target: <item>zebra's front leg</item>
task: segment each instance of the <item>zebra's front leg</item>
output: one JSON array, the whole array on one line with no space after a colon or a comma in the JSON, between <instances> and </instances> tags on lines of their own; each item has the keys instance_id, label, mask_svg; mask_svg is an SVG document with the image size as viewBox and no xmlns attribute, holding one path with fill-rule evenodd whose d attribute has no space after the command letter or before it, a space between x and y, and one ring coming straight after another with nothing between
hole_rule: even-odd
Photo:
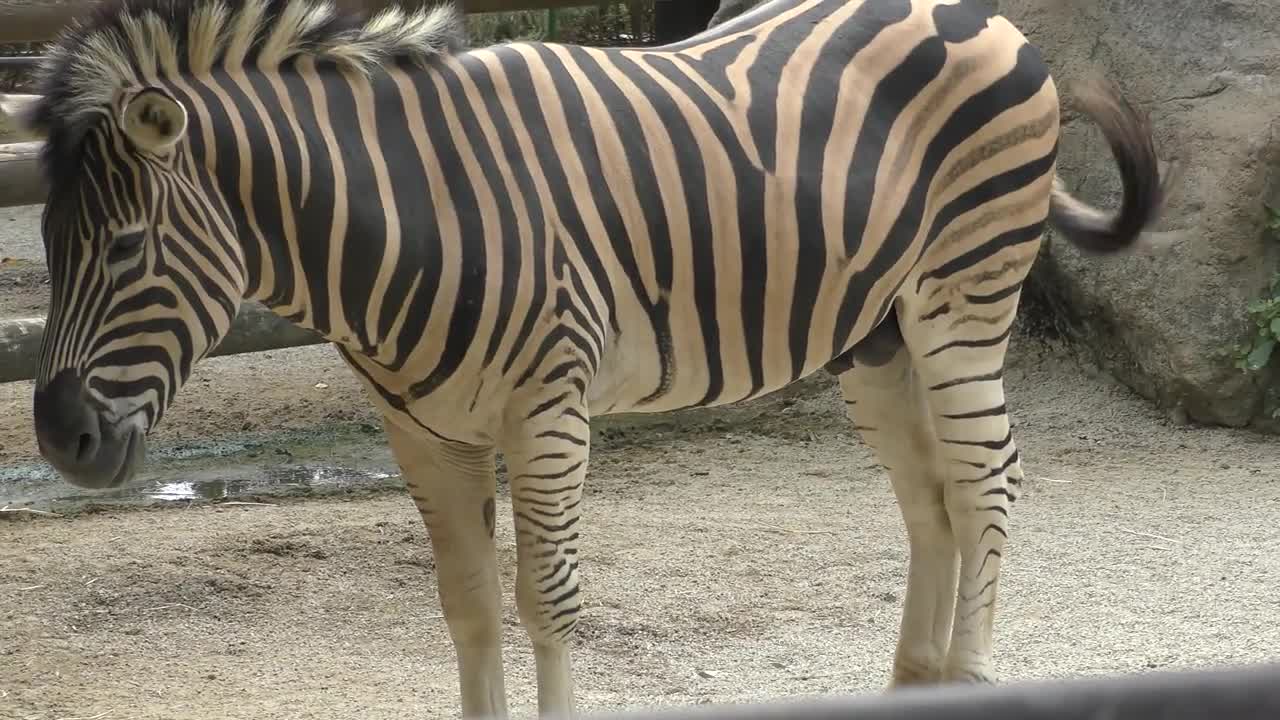
<instances>
[{"instance_id":1,"label":"zebra's front leg","mask_svg":"<svg viewBox=\"0 0 1280 720\"><path fill-rule=\"evenodd\" d=\"M457 655L462 714L464 718L507 718L502 651L501 588L493 537L495 491L494 448L444 443L428 435L405 429L389 419L385 424L390 447L403 473L404 481L426 525L433 551L441 606Z\"/></svg>"},{"instance_id":2,"label":"zebra's front leg","mask_svg":"<svg viewBox=\"0 0 1280 720\"><path fill-rule=\"evenodd\" d=\"M578 571L578 525L589 451L590 435L587 411L576 391L542 393L545 399L520 413L503 446L509 474L518 559L516 594L518 613L534 647L539 711L541 717L569 718L577 716L568 643L575 629L581 605Z\"/></svg>"}]
</instances>

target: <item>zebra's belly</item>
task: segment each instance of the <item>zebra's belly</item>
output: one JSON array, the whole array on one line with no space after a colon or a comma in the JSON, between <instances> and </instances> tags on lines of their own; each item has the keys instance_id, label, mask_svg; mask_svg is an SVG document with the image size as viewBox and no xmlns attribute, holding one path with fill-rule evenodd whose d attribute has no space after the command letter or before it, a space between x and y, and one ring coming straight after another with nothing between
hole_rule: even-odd
<instances>
[{"instance_id":1,"label":"zebra's belly","mask_svg":"<svg viewBox=\"0 0 1280 720\"><path fill-rule=\"evenodd\" d=\"M666 341L644 313L636 312L620 323L621 332L609 341L587 395L592 415L632 412L653 413L700 407L710 407L757 398L776 391L819 370L846 351L871 331L897 284L897 278L885 276L876 291L851 298L846 293L849 282L823 282L818 301L807 308L807 324L795 324L791 302L774 301L766 305L766 333L746 326L743 312L719 312L719 322L699 312L695 302L673 304ZM834 339L844 303L854 304L854 331L840 343Z\"/></svg>"}]
</instances>

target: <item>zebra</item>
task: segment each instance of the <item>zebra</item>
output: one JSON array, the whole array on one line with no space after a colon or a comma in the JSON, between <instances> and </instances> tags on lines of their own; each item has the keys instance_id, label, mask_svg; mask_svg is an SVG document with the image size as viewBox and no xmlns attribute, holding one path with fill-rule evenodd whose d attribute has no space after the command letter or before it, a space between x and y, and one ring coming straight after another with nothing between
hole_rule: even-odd
<instances>
[{"instance_id":1,"label":"zebra","mask_svg":"<svg viewBox=\"0 0 1280 720\"><path fill-rule=\"evenodd\" d=\"M42 456L71 484L102 489L130 481L143 463L147 440L198 361L223 338L246 298L332 342L381 414L387 440L429 534L445 621L455 650L463 717L506 716L499 573L494 547L497 452L505 458L517 551L516 610L533 648L539 713L545 716L577 714L569 643L580 616L579 545L592 418L622 412L660 412L754 400L822 370L835 375L856 430L885 466L909 535L907 586L889 688L948 682L996 682L991 649L997 587L1013 504L1025 479L1005 405L1002 368L1022 287L1047 227L1096 256L1144 245L1168 194L1148 120L1105 78L1080 84L1075 104L1107 137L1123 183L1121 207L1104 212L1072 196L1057 173L1060 99L1043 57L1008 20L966 0L774 0L681 42L646 48L595 48L529 41L470 48L462 14L451 5L354 15L317 0L116 0L63 33L41 68L39 98L21 112L23 126L45 139L41 160L50 189L41 224L51 276L50 308L34 394L34 429Z\"/></svg>"}]
</instances>

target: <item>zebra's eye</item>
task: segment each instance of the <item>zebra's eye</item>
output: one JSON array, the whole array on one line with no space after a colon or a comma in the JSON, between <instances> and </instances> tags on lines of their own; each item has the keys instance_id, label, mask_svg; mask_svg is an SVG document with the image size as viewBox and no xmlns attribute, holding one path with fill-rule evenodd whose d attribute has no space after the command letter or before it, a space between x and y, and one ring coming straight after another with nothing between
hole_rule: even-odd
<instances>
[{"instance_id":1,"label":"zebra's eye","mask_svg":"<svg viewBox=\"0 0 1280 720\"><path fill-rule=\"evenodd\" d=\"M127 260L137 251L141 248L145 237L145 231L136 231L118 235L113 238L107 252L107 263L112 264Z\"/></svg>"}]
</instances>

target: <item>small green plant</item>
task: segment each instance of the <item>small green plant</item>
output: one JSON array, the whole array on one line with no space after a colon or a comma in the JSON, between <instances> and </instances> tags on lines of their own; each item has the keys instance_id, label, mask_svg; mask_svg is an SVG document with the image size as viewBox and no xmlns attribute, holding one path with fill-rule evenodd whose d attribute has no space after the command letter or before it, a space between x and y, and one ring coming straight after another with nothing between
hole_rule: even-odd
<instances>
[{"instance_id":1,"label":"small green plant","mask_svg":"<svg viewBox=\"0 0 1280 720\"><path fill-rule=\"evenodd\" d=\"M1264 204L1267 217L1266 227L1276 237L1280 238L1280 210L1268 204Z\"/></svg>"},{"instance_id":2,"label":"small green plant","mask_svg":"<svg viewBox=\"0 0 1280 720\"><path fill-rule=\"evenodd\" d=\"M1280 271L1272 277L1268 290L1264 296L1251 302L1246 308L1255 330L1248 345L1238 348L1236 366L1247 372L1257 372L1267 367L1280 344ZM1280 239L1280 210L1268 204L1264 204L1267 232Z\"/></svg>"},{"instance_id":3,"label":"small green plant","mask_svg":"<svg viewBox=\"0 0 1280 720\"><path fill-rule=\"evenodd\" d=\"M1245 371L1260 371L1268 365L1280 341L1280 271L1273 276L1268 291L1264 297L1253 301L1247 306L1248 313L1255 327L1255 331L1248 346L1242 348L1236 366Z\"/></svg>"}]
</instances>

